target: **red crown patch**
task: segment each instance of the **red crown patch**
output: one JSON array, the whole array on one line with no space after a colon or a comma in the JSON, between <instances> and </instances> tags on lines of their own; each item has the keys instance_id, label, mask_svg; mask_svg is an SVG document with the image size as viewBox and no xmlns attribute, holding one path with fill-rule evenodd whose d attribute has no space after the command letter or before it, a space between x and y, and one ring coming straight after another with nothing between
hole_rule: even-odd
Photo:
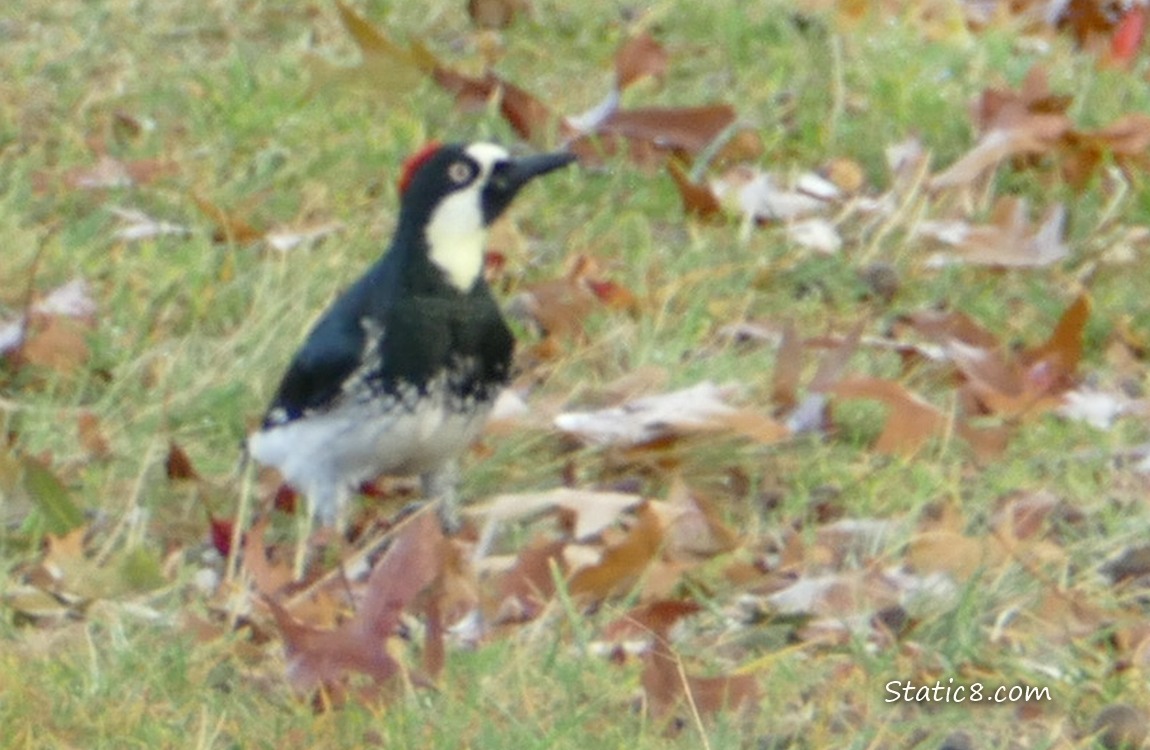
<instances>
[{"instance_id":1,"label":"red crown patch","mask_svg":"<svg viewBox=\"0 0 1150 750\"><path fill-rule=\"evenodd\" d=\"M406 192L415 173L441 148L442 144L437 141L432 141L409 157L404 163L400 175L398 182L398 188L401 195Z\"/></svg>"}]
</instances>

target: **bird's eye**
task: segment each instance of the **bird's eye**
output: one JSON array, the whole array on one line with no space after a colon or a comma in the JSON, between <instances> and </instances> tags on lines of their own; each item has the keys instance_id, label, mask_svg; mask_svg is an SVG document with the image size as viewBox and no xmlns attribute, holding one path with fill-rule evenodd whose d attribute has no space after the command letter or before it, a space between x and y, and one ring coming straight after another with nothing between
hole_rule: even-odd
<instances>
[{"instance_id":1,"label":"bird's eye","mask_svg":"<svg viewBox=\"0 0 1150 750\"><path fill-rule=\"evenodd\" d=\"M448 169L448 176L455 184L463 184L470 180L472 173L472 168L466 162L458 161L451 164Z\"/></svg>"}]
</instances>

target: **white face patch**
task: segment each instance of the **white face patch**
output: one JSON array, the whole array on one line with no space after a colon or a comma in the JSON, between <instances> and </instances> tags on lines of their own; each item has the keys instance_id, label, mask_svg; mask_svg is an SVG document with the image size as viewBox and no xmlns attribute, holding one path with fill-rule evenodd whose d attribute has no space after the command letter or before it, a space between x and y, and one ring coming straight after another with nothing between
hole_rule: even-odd
<instances>
[{"instance_id":1,"label":"white face patch","mask_svg":"<svg viewBox=\"0 0 1150 750\"><path fill-rule=\"evenodd\" d=\"M466 154L475 161L480 171L467 186L451 194L435 208L425 231L431 259L444 273L450 283L462 292L469 291L481 273L487 232L483 224L481 193L495 164L509 158L508 152L497 144L477 143L466 148Z\"/></svg>"}]
</instances>

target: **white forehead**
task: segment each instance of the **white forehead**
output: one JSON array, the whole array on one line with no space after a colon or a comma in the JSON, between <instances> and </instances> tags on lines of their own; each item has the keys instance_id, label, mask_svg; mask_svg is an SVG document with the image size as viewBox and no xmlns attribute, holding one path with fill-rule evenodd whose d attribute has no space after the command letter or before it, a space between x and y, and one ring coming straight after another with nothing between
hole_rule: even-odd
<instances>
[{"instance_id":1,"label":"white forehead","mask_svg":"<svg viewBox=\"0 0 1150 750\"><path fill-rule=\"evenodd\" d=\"M469 145L464 152L478 164L484 173L489 173L491 169L496 163L508 160L510 156L509 152L503 147L493 143L481 142Z\"/></svg>"}]
</instances>

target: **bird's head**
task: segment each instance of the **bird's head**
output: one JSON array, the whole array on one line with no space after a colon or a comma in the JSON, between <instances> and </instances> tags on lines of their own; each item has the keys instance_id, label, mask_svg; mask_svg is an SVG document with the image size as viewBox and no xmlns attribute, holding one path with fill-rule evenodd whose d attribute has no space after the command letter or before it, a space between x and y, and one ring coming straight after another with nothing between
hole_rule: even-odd
<instances>
[{"instance_id":1,"label":"bird's head","mask_svg":"<svg viewBox=\"0 0 1150 750\"><path fill-rule=\"evenodd\" d=\"M569 164L576 158L567 152L550 153L516 158L497 144L480 142L471 144L431 145L412 156L405 164L399 183L401 198L400 226L408 232L421 232L430 259L444 275L447 281L462 291L468 291L481 275L487 228L504 212L521 189L534 178Z\"/></svg>"}]
</instances>

